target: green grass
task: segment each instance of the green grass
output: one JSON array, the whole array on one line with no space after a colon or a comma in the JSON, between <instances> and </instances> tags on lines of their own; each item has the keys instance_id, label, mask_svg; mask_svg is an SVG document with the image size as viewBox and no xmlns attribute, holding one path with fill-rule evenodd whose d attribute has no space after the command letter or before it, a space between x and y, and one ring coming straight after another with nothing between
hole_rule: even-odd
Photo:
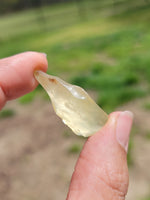
<instances>
[{"instance_id":1,"label":"green grass","mask_svg":"<svg viewBox=\"0 0 150 200\"><path fill-rule=\"evenodd\" d=\"M63 133L63 137L68 138L70 137L72 133L69 131L64 131Z\"/></svg>"},{"instance_id":2,"label":"green grass","mask_svg":"<svg viewBox=\"0 0 150 200\"><path fill-rule=\"evenodd\" d=\"M77 4L73 3L56 5L51 7L43 7L42 10L32 10L20 12L6 16L0 17L0 58L12 55L21 52L30 50L44 52L48 54L49 68L48 72L52 74L57 75L87 89L93 89L98 91L98 104L104 108L109 113L118 106L136 98L142 97L149 93L150 75L150 30L149 26L150 10L149 6L138 7L133 0L130 5L133 11L123 11L116 15L111 5L111 1L85 1L85 17L79 16ZM34 92L20 99L20 102L25 103L29 102L36 96ZM122 9L128 6L123 2L115 5L115 9ZM105 16L105 12L109 13L111 11L108 17ZM136 1L139 5L141 1ZM45 17L43 22L43 15Z\"/></svg>"},{"instance_id":3,"label":"green grass","mask_svg":"<svg viewBox=\"0 0 150 200\"><path fill-rule=\"evenodd\" d=\"M144 109L149 111L150 109L150 103L144 103L143 107Z\"/></svg>"},{"instance_id":4,"label":"green grass","mask_svg":"<svg viewBox=\"0 0 150 200\"><path fill-rule=\"evenodd\" d=\"M133 142L133 138L131 139L130 137L128 148L127 158L127 162L129 167L133 165L134 164L134 160L132 156Z\"/></svg>"},{"instance_id":5,"label":"green grass","mask_svg":"<svg viewBox=\"0 0 150 200\"><path fill-rule=\"evenodd\" d=\"M11 117L15 115L15 111L11 109L3 109L0 113L0 119L7 118Z\"/></svg>"},{"instance_id":6,"label":"green grass","mask_svg":"<svg viewBox=\"0 0 150 200\"><path fill-rule=\"evenodd\" d=\"M136 126L134 125L133 125L130 136L129 141L128 149L127 158L127 162L129 167L135 166L134 165L134 160L133 156L132 151L134 147L134 137L138 132L138 130Z\"/></svg>"},{"instance_id":7,"label":"green grass","mask_svg":"<svg viewBox=\"0 0 150 200\"><path fill-rule=\"evenodd\" d=\"M32 101L35 97L35 92L33 91L34 92L30 92L30 93L19 98L19 102L22 104L27 104Z\"/></svg>"},{"instance_id":8,"label":"green grass","mask_svg":"<svg viewBox=\"0 0 150 200\"><path fill-rule=\"evenodd\" d=\"M146 197L141 199L142 200L150 200L150 196Z\"/></svg>"},{"instance_id":9,"label":"green grass","mask_svg":"<svg viewBox=\"0 0 150 200\"><path fill-rule=\"evenodd\" d=\"M80 152L82 147L78 144L73 144L69 147L68 152L72 154L76 154Z\"/></svg>"},{"instance_id":10,"label":"green grass","mask_svg":"<svg viewBox=\"0 0 150 200\"><path fill-rule=\"evenodd\" d=\"M150 140L150 131L147 131L145 136L146 138L146 139Z\"/></svg>"}]
</instances>

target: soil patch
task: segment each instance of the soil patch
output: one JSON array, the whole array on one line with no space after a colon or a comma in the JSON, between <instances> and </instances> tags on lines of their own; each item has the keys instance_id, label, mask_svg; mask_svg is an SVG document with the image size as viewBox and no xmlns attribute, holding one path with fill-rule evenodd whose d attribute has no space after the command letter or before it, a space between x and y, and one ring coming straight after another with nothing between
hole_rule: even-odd
<instances>
[{"instance_id":1,"label":"soil patch","mask_svg":"<svg viewBox=\"0 0 150 200\"><path fill-rule=\"evenodd\" d=\"M0 164L1 162L0 171L0 199L7 200L36 200L40 199L45 200L57 200L66 198L70 180L79 152L70 150L74 145L82 147L85 141L85 140L73 134L62 122L55 114L50 103L37 98L35 101L27 105L21 105L16 101L9 102L5 107L15 110L16 114L10 118L0 120ZM150 161L150 141L145 136L150 129L150 112L143 109L143 103L149 101L149 98L144 98L127 104L117 109L120 110L130 110L135 114L134 126L135 132L133 138L134 145L132 150L133 164L130 168L130 185L127 200L137 200L149 194L150 182L150 175L149 171Z\"/></svg>"}]
</instances>

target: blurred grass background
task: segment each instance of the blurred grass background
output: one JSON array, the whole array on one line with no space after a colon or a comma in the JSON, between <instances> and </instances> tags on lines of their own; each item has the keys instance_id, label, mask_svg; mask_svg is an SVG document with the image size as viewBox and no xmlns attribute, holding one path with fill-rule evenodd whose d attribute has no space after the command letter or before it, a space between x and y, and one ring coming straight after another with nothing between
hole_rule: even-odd
<instances>
[{"instance_id":1,"label":"blurred grass background","mask_svg":"<svg viewBox=\"0 0 150 200\"><path fill-rule=\"evenodd\" d=\"M26 51L35 51L44 52L48 55L49 66L48 73L59 76L67 80L88 90L92 90L96 91L98 95L97 102L107 113L112 112L117 107L133 99L142 97L149 94L150 86L150 27L148 26L150 17L150 6L149 2L143 1L130 1L125 0L119 1L95 1L76 1L47 6L43 5L38 8L23 11L0 16L0 58L6 57L15 54ZM31 102L37 94L42 93L40 85L38 89L20 98L19 101L24 104ZM6 117L13 114L7 111L1 114L1 118ZM145 109L149 109L149 105L145 105ZM131 157L129 153L129 163L131 163Z\"/></svg>"},{"instance_id":2,"label":"blurred grass background","mask_svg":"<svg viewBox=\"0 0 150 200\"><path fill-rule=\"evenodd\" d=\"M113 111L119 106L124 104L134 99L149 96L150 86L150 28L149 24L150 18L150 2L145 0L130 1L126 0L106 0L96 1L84 0L50 5L41 5L40 7L7 14L0 16L0 58L6 57L15 54L26 51L33 51L46 52L49 64L48 73L59 76L64 79L74 84L79 85L86 89L95 91L97 95L97 102L105 111L109 113ZM43 97L45 98L40 86L36 90L20 98L20 103L29 103L38 95L42 93ZM132 136L129 145L128 163L132 165L132 157L131 150L133 145ZM80 151L81 147L74 143L68 152L75 153ZM7 110L1 114L0 118L15 115L14 111ZM150 110L150 104L146 102L143 106L143 109ZM149 138L149 132L146 137ZM146 200L150 199L149 196Z\"/></svg>"},{"instance_id":3,"label":"blurred grass background","mask_svg":"<svg viewBox=\"0 0 150 200\"><path fill-rule=\"evenodd\" d=\"M133 1L129 2L125 0L114 3L111 1L95 1L82 1L78 3L77 1L65 4L49 6L43 6L39 8L20 12L13 14L2 16L0 19L0 58L1 58L25 51L38 51L47 53L48 57L49 65L48 73L60 76L70 81L87 89L92 89L98 91L98 104L104 108L107 112L111 112L119 105L136 98L142 97L148 94L149 90L150 76L150 70L149 66L150 62L149 54L150 50L150 29L148 25L150 17L149 13L150 9L148 2L144 1ZM36 92L31 93L21 99L22 102L29 102L34 96Z\"/></svg>"}]
</instances>

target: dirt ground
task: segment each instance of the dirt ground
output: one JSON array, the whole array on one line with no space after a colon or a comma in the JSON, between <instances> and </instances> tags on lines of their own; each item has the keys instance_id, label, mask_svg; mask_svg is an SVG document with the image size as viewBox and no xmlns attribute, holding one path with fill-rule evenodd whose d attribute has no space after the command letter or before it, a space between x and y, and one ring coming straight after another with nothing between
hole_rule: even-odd
<instances>
[{"instance_id":1,"label":"dirt ground","mask_svg":"<svg viewBox=\"0 0 150 200\"><path fill-rule=\"evenodd\" d=\"M60 200L65 200L72 172L79 153L70 153L70 148L75 144L82 146L86 140L74 135L61 121L55 114L50 103L48 101L44 101L40 99L36 99L36 101L26 105L22 105L15 101L9 102L6 107L15 110L16 114L10 118L0 120L0 199L5 200ZM142 197L148 195L150 191L150 174L149 170L150 162L150 140L148 141L145 136L145 133L150 130L150 112L144 110L142 107L143 102L150 100L148 99L141 100L137 100L119 108L119 110L132 110L136 118L134 122L136 129L133 140L134 144L132 150L133 164L130 168L130 185L127 200L141 200Z\"/></svg>"}]
</instances>

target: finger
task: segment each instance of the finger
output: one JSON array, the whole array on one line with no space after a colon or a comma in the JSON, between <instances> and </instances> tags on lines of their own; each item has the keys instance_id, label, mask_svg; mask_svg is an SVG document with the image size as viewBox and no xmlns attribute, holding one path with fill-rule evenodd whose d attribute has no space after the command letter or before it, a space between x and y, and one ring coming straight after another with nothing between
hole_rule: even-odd
<instances>
[{"instance_id":1,"label":"finger","mask_svg":"<svg viewBox=\"0 0 150 200\"><path fill-rule=\"evenodd\" d=\"M9 100L10 100L21 96L33 90L37 85L38 84L33 75L33 74L35 70L39 70L46 71L48 66L46 57L43 53L31 52L27 52L19 54L6 58L0 60L0 108L2 108L8 99Z\"/></svg>"},{"instance_id":2,"label":"finger","mask_svg":"<svg viewBox=\"0 0 150 200\"><path fill-rule=\"evenodd\" d=\"M98 132L94 135L89 138L85 144L77 163L72 178L68 195L67 200L113 200L111 199L120 200L124 200L128 187L128 171L126 155L127 151L129 136L132 123L132 116L130 111L126 111L124 112L120 112L112 113L109 117L107 124Z\"/></svg>"}]
</instances>

